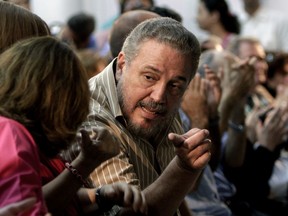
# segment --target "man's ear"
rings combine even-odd
[[[123,72],[123,70],[125,66],[125,56],[124,52],[121,51],[118,55],[117,60],[116,76],[116,80],[118,80],[122,74]]]

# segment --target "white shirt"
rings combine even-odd
[[[287,173],[288,167],[288,151],[287,151],[283,149],[280,156],[276,161],[274,166],[272,175],[269,181],[270,190],[270,194],[269,198],[284,202],[284,203],[287,202],[288,182],[288,171]]]
[[[242,18],[241,25],[241,36],[249,36],[256,37],[261,43],[264,47],[266,51],[281,51],[288,52],[288,17],[280,12],[271,10],[267,8],[261,8],[252,16],[247,16]]]

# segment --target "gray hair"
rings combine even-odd
[[[199,73],[201,77],[205,77],[205,72],[204,65],[208,65],[209,68],[216,73],[218,73],[219,69],[224,67],[225,63],[229,62],[234,63],[238,60],[237,56],[231,52],[227,50],[221,50],[211,49],[203,52],[202,53],[200,57],[198,72]]]
[[[160,43],[164,43],[169,45],[174,48],[182,54],[191,56],[191,63],[193,67],[193,71],[190,71],[194,76],[198,66],[200,54],[200,46],[199,42],[193,33],[187,30],[182,24],[175,20],[171,18],[165,17],[161,17],[157,18],[153,18],[145,21],[136,26],[126,39],[123,45],[122,50],[125,54],[126,61],[129,64],[137,54],[141,44],[142,43],[148,40],[155,40]]]
[[[242,37],[238,37],[230,43],[230,44],[227,48],[227,50],[236,55],[239,56],[240,52],[240,47],[242,43],[257,44],[261,45],[261,43],[258,38],[247,36],[240,36]]]

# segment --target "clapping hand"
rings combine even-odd
[[[95,167],[99,165],[103,162],[117,155],[120,151],[120,143],[118,139],[112,131],[104,124],[98,121],[97,126],[85,126],[85,129],[80,129],[81,135],[81,150],[79,156],[89,164]]]

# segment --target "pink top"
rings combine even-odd
[[[32,209],[20,215],[34,216],[43,215],[48,212],[43,198],[40,173],[40,163],[38,153],[38,148],[30,134],[24,126],[13,120],[0,116],[0,151],[1,155],[0,164],[0,207],[31,197],[36,197],[37,201]]]

